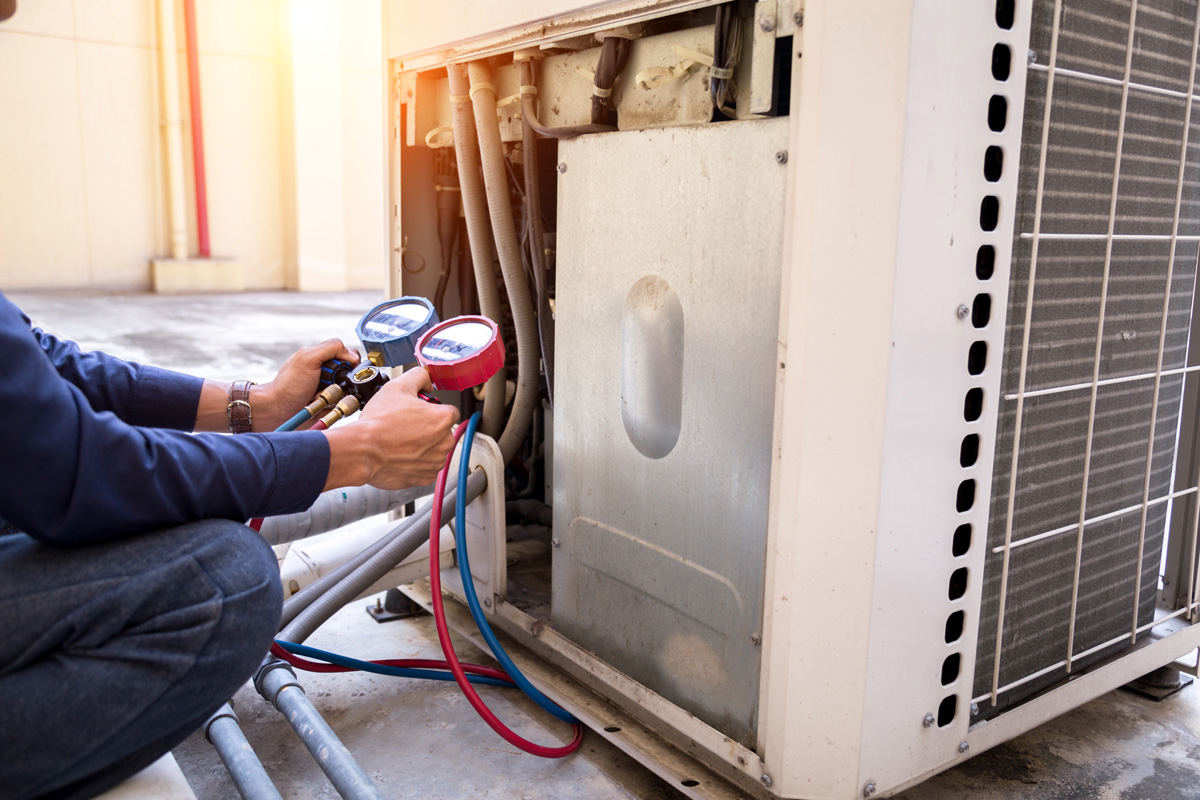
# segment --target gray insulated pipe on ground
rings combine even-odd
[[[480,156],[474,119],[470,106],[468,73],[465,65],[449,65],[448,71],[454,140],[464,214],[475,275],[480,313],[499,324],[501,320],[501,305],[493,268],[492,235],[488,220],[488,209],[481,175]],[[486,383],[480,431],[494,439],[499,436],[503,421],[506,393],[506,371],[502,369]]]
[[[209,719],[205,726],[206,739],[214,746],[232,779],[240,795],[246,800],[283,800],[280,794],[239,727],[238,720],[230,704],[226,703]]]
[[[494,237],[516,330],[518,361],[517,387],[511,415],[498,443],[505,465],[513,458],[525,438],[538,400],[540,346],[536,319],[521,259],[519,243],[515,228],[497,113],[496,95],[489,70],[485,63],[476,61],[468,65],[469,82],[482,163],[484,181]]]
[[[432,485],[396,491],[387,491],[368,486],[346,488],[322,493],[308,510],[300,513],[265,518],[258,533],[272,546],[286,543],[327,532],[378,514],[384,513],[395,507],[415,500],[432,492]]]
[[[392,568],[428,540],[431,503],[382,539],[374,546],[306,588],[287,602],[299,601],[302,594],[317,587],[309,597],[284,609],[285,624],[278,637],[281,641],[301,643],[336,612],[389,572]],[[468,478],[465,502],[469,503],[487,488],[487,475],[482,469],[475,469]],[[444,494],[442,508],[443,524],[454,517],[457,488]],[[435,554],[431,554],[431,570],[434,563]],[[363,558],[371,550],[375,551]]]
[[[281,661],[273,660],[261,669],[255,679],[255,686],[261,696],[279,710],[342,797],[348,800],[386,800],[383,795],[306,696],[290,667]]]

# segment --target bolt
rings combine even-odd
[[[752,645],[757,646],[761,645],[761,637],[759,633],[755,632],[750,635],[750,641]]]
[[[1027,53],[1028,63],[1033,64],[1037,63],[1037,55],[1035,50],[1031,49]]]
[[[561,541],[557,538],[552,538],[551,543],[554,548],[559,548],[561,545]]]
[[[979,705],[976,703],[972,703],[970,706],[970,715],[974,717],[979,715],[980,711]]]
[[[788,152],[785,150],[780,150],[775,155],[775,159],[777,163],[782,164],[786,164],[788,160]]]
[[[557,163],[556,169],[559,174],[564,174],[567,170],[567,165],[564,163]]]
[[[765,33],[769,33],[775,29],[775,21],[773,18],[764,16],[758,20],[759,28]]]
[[[935,717],[931,713],[927,713],[923,719],[923,727],[929,728],[933,726],[935,721]]]
[[[803,12],[796,12],[793,16],[793,21],[796,26],[799,27],[803,26],[804,18]]]
[[[875,794],[877,789],[876,785],[872,782],[868,782],[863,788],[862,795],[863,793],[863,797],[871,797]]]
[[[956,312],[959,319],[965,319],[969,316],[971,311],[969,307],[964,304],[960,304],[958,307]]]
[[[760,780],[765,787],[769,788],[773,785],[773,781],[770,775],[766,773],[762,773]]]
[[[958,752],[962,754],[966,754],[970,749],[969,745],[965,740],[959,744],[958,748]]]
[[[382,611],[383,607],[381,598],[377,598],[375,607],[377,612],[378,611]]]
[[[489,610],[492,606],[492,602],[490,598],[484,598],[483,603],[484,607],[489,608]]]

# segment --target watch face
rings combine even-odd
[[[458,361],[471,356],[478,352],[489,343],[493,336],[493,329],[487,325],[479,322],[467,321],[449,325],[440,329],[426,340],[421,350],[422,357],[428,361],[445,363]]]
[[[365,337],[373,341],[383,342],[401,338],[416,330],[430,318],[430,310],[425,305],[415,302],[402,302],[376,310],[363,323],[362,330]]]

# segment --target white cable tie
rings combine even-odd
[[[524,95],[538,95],[538,87],[535,85],[521,85],[519,88],[519,94],[523,96]]]
[[[681,56],[701,64],[705,66],[712,67],[714,63],[714,57],[704,53],[678,44],[671,44],[672,51]]]
[[[520,99],[520,94],[512,94],[496,101],[497,109],[509,104],[518,102]]]
[[[431,129],[425,136],[425,142],[426,146],[432,149],[436,149],[451,146],[454,142],[453,130],[451,126],[442,126]]]
[[[489,82],[480,82],[471,86],[468,97],[472,100],[477,92],[485,91],[496,92],[493,84]]]
[[[471,95],[460,95],[450,94],[449,97],[451,103],[467,103],[471,101]]]
[[[594,71],[589,70],[580,64],[574,69],[575,74],[589,81],[594,83],[595,75]]]
[[[710,73],[711,77],[718,80],[727,80],[733,77],[734,71],[732,68],[722,68],[710,67]]]
[[[613,90],[610,88],[593,87],[593,95],[604,100],[611,97]]]

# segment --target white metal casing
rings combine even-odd
[[[764,605],[763,659],[756,759],[721,741],[720,733],[681,713],[659,714],[662,697],[645,701],[647,713],[693,741],[706,758],[762,780],[772,794],[792,798],[852,798],[894,792],[1196,647],[1196,631],[1182,631],[972,730],[970,712],[1008,291],[1031,4],[1018,0],[1012,28],[998,26],[994,4],[936,0],[809,0],[780,10],[780,17],[803,16],[794,40],[788,147],[788,176]],[[537,42],[523,18],[511,17],[511,27],[470,42],[430,40],[389,52],[407,64],[436,64],[438,51],[459,58],[504,50],[504,41]],[[537,651],[584,664],[588,657],[498,608],[497,615]],[[1015,53],[1010,78],[998,82],[989,67],[997,43]],[[990,145],[1004,150],[1006,166],[998,182],[984,179],[984,153]],[[975,275],[976,252],[983,243],[995,247],[995,272],[984,282]],[[977,330],[969,317],[974,296],[991,294],[991,319]],[[1007,99],[1007,122],[999,132],[988,127],[988,105],[994,95]],[[980,436],[978,459],[967,469],[959,464],[961,441],[970,433]],[[981,374],[968,374],[968,350],[981,341],[990,354]],[[630,698],[617,679],[589,666],[594,686]],[[591,12],[558,19],[548,30],[588,30]],[[995,197],[1000,211],[992,231],[981,228],[981,202]],[[971,546],[963,556],[951,554],[955,530],[972,524]],[[973,503],[960,513],[955,502],[963,481],[974,481]],[[983,392],[978,418],[963,417],[971,390]],[[947,643],[947,620],[960,611],[962,635]],[[948,724],[938,724],[939,706],[953,696],[956,708]],[[944,662],[958,655],[957,678],[942,684]],[[952,600],[948,588],[964,571],[965,592]],[[657,5],[641,2],[632,17]]]

